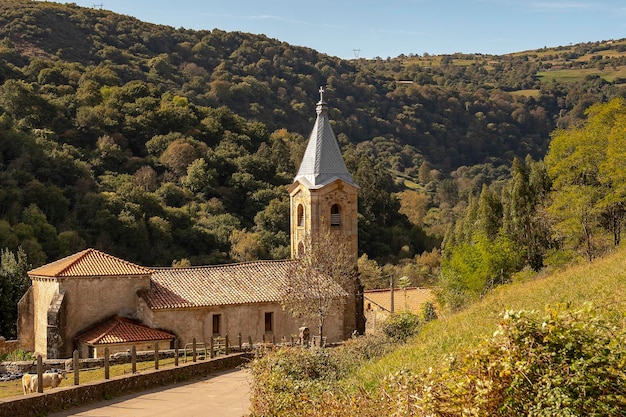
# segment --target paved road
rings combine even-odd
[[[214,417],[240,417],[248,415],[249,405],[249,384],[247,371],[237,370],[212,375],[198,379],[189,383],[166,386],[81,407],[58,413],[48,415],[48,417],[67,417],[71,416],[92,417],[132,417],[183,416],[187,417],[204,415]]]

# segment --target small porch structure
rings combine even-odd
[[[108,347],[111,354],[130,351],[133,345],[138,351],[145,350],[153,350],[157,342],[159,350],[170,349],[175,336],[167,332],[151,328],[137,321],[119,316],[116,316],[106,322],[80,335],[76,338],[76,342],[81,358],[97,358],[104,355],[104,349]]]

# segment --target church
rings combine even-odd
[[[234,264],[177,268],[153,268],[137,265],[94,249],[88,249],[27,272],[33,284],[19,302],[18,335],[21,347],[49,359],[71,357],[73,351],[78,349],[81,357],[95,357],[107,346],[110,352],[127,350],[133,344],[139,350],[151,348],[158,342],[160,349],[170,348],[175,338],[182,347],[194,339],[208,345],[211,337],[228,335],[232,342],[241,337],[244,341],[279,340],[298,334],[299,327],[306,326],[315,329],[317,324],[300,321],[282,308],[283,291],[294,260],[258,261]],[[347,243],[356,268],[358,253],[357,198],[359,188],[348,171],[328,119],[328,106],[323,97],[324,90],[320,87],[320,99],[316,107],[317,116],[298,172],[288,190],[290,195],[290,231],[292,260],[301,251],[307,236],[329,231],[337,240]],[[341,290],[343,299],[326,321],[325,334],[329,343],[343,341],[355,333],[364,333],[363,300],[357,290],[353,295]]]

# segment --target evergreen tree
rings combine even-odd
[[[15,339],[17,336],[17,320],[18,316],[17,307],[17,303],[24,294],[30,285],[30,280],[26,274],[30,267],[27,261],[26,253],[19,247],[15,254],[5,247],[0,254],[0,335],[8,339]]]
[[[524,162],[514,159],[511,171],[512,178],[504,189],[502,197],[503,211],[503,223],[504,231],[519,247],[525,258],[525,262],[535,270],[539,270],[543,265],[543,256],[545,252],[551,245],[551,240],[549,236],[549,225],[544,222],[541,215],[541,210],[550,190],[550,181],[543,162],[535,162],[529,155]]]

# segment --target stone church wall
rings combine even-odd
[[[48,309],[52,300],[59,291],[59,285],[55,280],[47,279],[34,279],[32,286],[34,305],[34,317],[33,324],[35,339],[34,347],[36,356],[40,354],[45,358],[47,356],[47,333],[48,323],[47,321]],[[19,338],[22,339],[21,333]]]
[[[288,341],[291,336],[299,334],[299,327],[304,325],[310,328],[311,335],[317,335],[317,321],[304,323],[295,319],[289,312],[283,310],[279,304],[266,304],[258,304],[182,310],[167,310],[151,311],[146,308],[140,308],[144,315],[139,319],[149,326],[171,332],[176,335],[182,347],[196,338],[197,342],[204,342],[208,344],[213,333],[213,316],[219,314],[221,323],[220,336],[228,334],[232,344],[236,344],[240,332],[244,342],[248,341],[248,337],[252,338],[253,343],[262,341],[264,336],[269,342],[273,335],[278,343],[284,336]],[[344,333],[343,310],[338,308],[336,313],[328,316],[324,326],[324,331],[328,344],[344,340]],[[273,330],[265,333],[265,313],[273,313]]]
[[[149,276],[143,276],[81,277],[64,279],[61,284],[62,288],[66,293],[64,299],[65,309],[64,314],[68,319],[62,329],[63,346],[59,350],[59,357],[70,358],[75,347],[75,337],[92,327],[116,315],[132,318],[137,318],[136,307],[138,300],[136,292],[140,289],[148,288],[150,284]]]
[[[33,286],[31,285],[27,291],[18,302],[18,321],[17,325],[19,345],[22,349],[33,352],[35,348],[34,310],[35,308]]]

